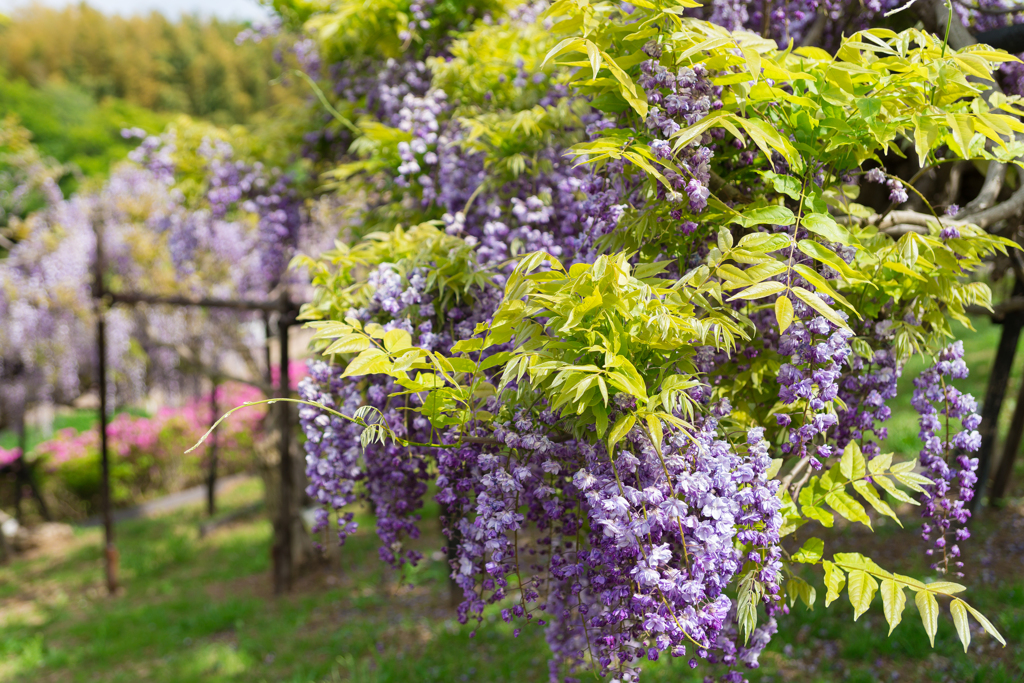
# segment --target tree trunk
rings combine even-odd
[[[1005,497],[1013,472],[1013,468],[1024,434],[1024,383],[1022,383],[1009,430],[1003,449],[1003,453],[993,481],[990,496],[990,506],[995,506],[998,501]]]
[[[970,508],[974,513],[980,506],[990,472],[992,456],[998,436],[998,421],[1024,321],[1024,314],[1018,312],[1008,313],[1004,320],[1000,340],[982,407],[982,420],[979,430],[982,440],[978,455],[979,460],[977,488]],[[1018,279],[1014,285],[1012,297],[1024,295],[1024,284]]]
[[[279,527],[282,523],[281,506],[282,501],[280,455],[280,430],[274,429],[256,444],[257,466],[264,484],[267,514],[275,526],[273,553],[277,554],[277,560],[287,562],[289,574],[297,574],[314,559],[316,555],[312,540],[301,517],[301,496],[291,496],[288,512],[288,533],[282,534]],[[297,457],[297,444],[291,439],[292,482],[302,482],[305,476],[302,457]],[[278,403],[271,406],[271,413],[267,418],[274,424],[278,423],[276,411],[290,407],[288,403]],[[288,538],[287,548],[280,546],[281,536]],[[287,590],[288,586],[275,586],[275,590]]]

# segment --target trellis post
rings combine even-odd
[[[118,553],[116,549],[111,504],[110,470],[108,448],[107,422],[108,416],[106,362],[106,339],[104,301],[102,235],[98,221],[94,218],[93,223],[96,239],[96,247],[94,265],[94,291],[98,356],[99,430],[101,465],[101,501],[105,540],[105,569],[108,592],[112,595],[116,593],[118,585]]]
[[[290,445],[291,427],[289,403],[280,401],[277,405],[278,414],[279,442],[279,456],[280,498],[278,516],[275,524],[274,561],[274,591],[279,594],[290,590],[292,585],[294,564],[293,552],[292,521],[293,491],[294,487]],[[279,369],[278,398],[290,398],[289,363],[289,328],[291,321],[291,312],[286,292],[282,290],[280,301],[280,312],[278,320],[279,355]]]
[[[218,382],[214,376],[211,380],[211,390],[209,404],[211,413],[210,420],[210,428],[214,430],[210,435],[210,442],[208,452],[207,501],[207,508],[208,516],[212,517],[216,510],[216,490],[219,446],[218,433],[213,427],[219,415],[219,410],[217,398]]]

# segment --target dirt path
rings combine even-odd
[[[205,501],[206,497],[206,485],[201,485],[181,491],[132,507],[113,511],[113,519],[115,523],[133,519],[145,518],[178,509],[184,506]],[[257,478],[253,475],[245,474],[236,474],[219,479],[216,488],[218,494],[223,493],[242,483]],[[93,527],[102,525],[103,520],[101,515],[95,515],[75,524],[81,527]]]

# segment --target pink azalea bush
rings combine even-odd
[[[132,505],[160,494],[199,484],[205,480],[211,450],[209,441],[191,454],[184,453],[199,440],[211,424],[210,397],[208,393],[179,407],[165,407],[150,417],[133,416],[127,413],[118,414],[108,426],[113,499],[116,506]],[[101,491],[101,476],[98,433],[94,428],[80,433],[71,428],[60,431],[50,440],[38,446],[30,456],[40,464],[46,490],[66,515],[79,516],[97,510]],[[254,442],[266,413],[265,406],[256,406],[233,414],[218,430],[218,473],[222,475],[240,472],[251,467]],[[217,388],[217,403],[222,410],[264,397],[259,390],[244,384],[230,383]],[[11,453],[0,451],[0,463]]]
[[[17,460],[21,456],[21,451],[19,448],[7,449],[0,447],[0,468],[9,465]]]

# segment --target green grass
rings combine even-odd
[[[317,567],[301,578],[292,594],[278,598],[271,595],[268,556],[270,525],[261,518],[250,518],[199,539],[196,527],[203,518],[198,506],[157,518],[121,524],[117,530],[124,592],[111,599],[103,591],[99,530],[78,531],[72,543],[0,568],[0,681],[14,683],[45,681],[90,682],[368,682],[451,681],[522,682],[547,680],[547,647],[538,628],[526,628],[518,639],[492,612],[480,626],[462,626],[453,618],[444,562],[429,558],[414,572],[400,575],[378,562],[371,519],[359,518],[365,531],[353,537],[330,566]],[[964,655],[946,613],[933,652],[912,604],[908,606],[903,623],[890,639],[878,604],[855,624],[845,597],[826,611],[821,604],[822,587],[816,609],[779,620],[781,629],[750,680],[819,683],[835,681],[1016,681],[1024,678],[1024,577],[1015,571],[1020,559],[1019,551],[1014,562],[996,562],[994,575],[974,581],[967,598],[991,617],[1011,643],[1006,649],[991,649],[992,640],[977,634],[970,655]],[[888,525],[872,535],[851,527],[828,536],[829,548],[867,551],[889,569],[924,574],[917,539]],[[646,667],[643,681],[697,682],[708,670],[691,671],[684,660],[663,659]],[[985,552],[986,537],[1002,544],[1024,519],[1016,514],[980,519],[982,531],[973,542],[977,556]],[[261,498],[259,483],[243,484],[221,498],[224,514]],[[435,509],[427,509],[420,546],[428,553],[441,546]]]
[[[0,681],[316,681],[325,680],[422,681],[477,680],[509,681],[540,680],[546,670],[546,649],[539,632],[514,639],[505,624],[486,623],[472,640],[448,608],[448,586],[443,562],[431,561],[406,577],[381,569],[372,537],[364,533],[346,545],[339,568],[319,568],[301,580],[294,594],[278,599],[270,595],[268,557],[270,526],[264,519],[248,520],[199,539],[196,529],[203,516],[197,508],[154,519],[126,523],[117,528],[124,594],[110,599],[102,589],[100,539],[98,530],[80,531],[67,550],[16,561],[0,570]],[[226,512],[262,497],[258,483],[233,490],[220,507]],[[437,533],[423,540],[438,547]],[[437,528],[436,518],[424,520],[427,527]]]

